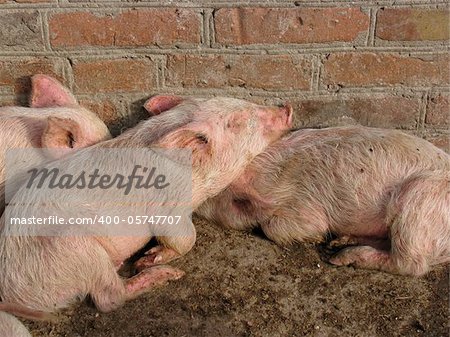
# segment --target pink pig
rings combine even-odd
[[[192,236],[158,236],[159,245],[141,260],[138,274],[128,279],[121,279],[116,270],[125,260],[148,243],[151,237],[123,236],[96,237],[92,236],[53,237],[37,236],[0,236],[0,297],[4,302],[24,306],[30,309],[51,312],[67,306],[72,302],[89,294],[100,311],[109,311],[157,285],[182,276],[183,271],[168,266],[155,264],[163,263],[186,254],[195,242],[195,230],[190,220],[185,224],[192,229]],[[218,193],[241,174],[250,161],[270,144],[286,133],[291,126],[291,107],[265,107],[230,98],[195,99],[172,96],[155,96],[146,103],[146,108],[154,114],[164,112],[140,124],[114,139],[97,144],[93,148],[136,148],[157,147],[170,149],[175,148],[187,148],[192,150],[192,207],[195,208],[208,198]],[[65,166],[83,167],[93,161],[84,149],[63,160]],[[22,188],[15,195],[13,201],[28,200],[30,195],[39,199],[39,192]],[[88,205],[76,210],[82,216],[93,216],[97,210]],[[4,232],[6,218],[0,220]],[[102,197],[97,203],[104,202]],[[55,203],[59,200],[56,194]]]
[[[20,306],[8,304],[0,303],[0,336],[11,337],[31,337],[31,335],[23,324],[16,318],[6,312],[12,313],[18,316],[30,319],[37,320],[54,320],[54,318],[51,314],[47,314],[40,312],[34,311]]]
[[[30,108],[20,107],[0,107],[0,195],[4,195],[5,167],[5,155],[7,150],[19,148],[58,148],[66,150],[82,148],[112,138],[105,124],[92,112],[80,106],[74,96],[54,78],[44,75],[34,75],[32,79],[32,91],[30,99]],[[42,163],[54,157],[48,158],[46,153],[42,152]],[[68,152],[61,150],[61,155]],[[4,206],[2,202],[0,206],[2,210]],[[23,169],[27,169],[25,163]]]
[[[32,337],[26,328],[18,319],[11,315],[7,313],[0,311],[0,335],[10,337]]]
[[[198,214],[225,227],[244,230],[260,226],[267,237],[282,245],[294,242],[321,242],[329,232],[338,237],[335,242],[355,245],[342,250],[329,261],[336,265],[352,265],[363,268],[377,269],[393,273],[423,275],[434,265],[450,261],[450,156],[425,140],[396,131],[356,126],[313,130],[305,129],[293,132],[275,143],[255,159],[242,176],[236,180],[223,192],[204,203],[198,210]]]

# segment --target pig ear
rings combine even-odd
[[[75,147],[75,143],[77,140],[80,130],[78,123],[66,118],[50,117],[47,120],[47,126],[42,136],[41,140],[41,144],[43,148],[49,148],[70,149]]]
[[[62,85],[59,81],[49,76],[41,74],[32,76],[31,83],[32,90],[30,98],[30,107],[36,108],[55,107],[65,107],[78,106],[78,103],[76,99],[67,88]]]
[[[149,99],[145,102],[144,107],[151,115],[157,115],[165,111],[169,110],[178,105],[183,101],[182,97],[174,95],[158,95]]]
[[[161,141],[160,146],[170,148],[184,148],[192,150],[192,161],[194,164],[200,164],[208,160],[208,157],[211,152],[211,142],[206,133],[199,131],[192,130],[188,129],[181,129],[175,131],[167,136]]]

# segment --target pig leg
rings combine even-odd
[[[184,275],[184,272],[178,269],[169,266],[159,265],[143,270],[136,275],[126,280],[125,286],[126,288],[126,299],[129,300],[134,298],[144,293],[157,286],[163,285],[170,280],[176,280],[180,278]]]
[[[125,302],[126,298],[126,289],[123,281],[117,273],[115,268],[111,267],[103,270],[96,281],[90,291],[90,295],[98,310],[104,312],[108,312],[113,310],[121,306]]]
[[[450,221],[448,211],[450,207],[450,197],[448,192],[450,173],[425,172],[407,179],[392,195],[386,209],[386,222],[390,230],[391,246],[390,251],[376,249],[372,247],[362,246],[346,248],[329,261],[337,265],[345,265],[352,264],[358,267],[381,270],[393,273],[406,274],[419,276],[425,274],[433,264],[450,261]]]
[[[159,244],[158,246],[152,248],[144,254],[147,254],[134,263],[134,267],[139,271],[155,265],[167,263],[184,255],[192,249],[196,239],[196,233],[194,225],[190,222],[188,226],[187,231],[193,235],[181,236],[174,235],[172,236],[161,236],[157,237]]]
[[[110,311],[121,305],[127,300],[171,279],[176,279],[182,276],[183,272],[176,269],[164,266],[145,271],[129,279],[124,280],[117,273],[114,265],[107,252],[97,240],[91,237],[16,237],[0,235],[0,269],[4,272],[0,273],[0,296],[4,302],[23,306],[44,312],[52,312],[66,307],[72,303],[74,299],[80,299],[89,294],[100,311]]]
[[[113,310],[122,305],[125,301],[133,299],[144,293],[149,291],[155,287],[163,285],[170,280],[175,280],[181,278],[185,273],[178,269],[162,265],[142,270],[136,275],[123,281],[114,269],[110,269],[102,275],[101,279],[97,280],[95,284],[95,288],[91,290],[90,294],[97,308],[103,312],[108,312]]]
[[[349,247],[342,250],[329,260],[329,262],[335,265],[341,266],[346,265],[354,265],[352,266],[368,269],[376,269],[383,270],[388,272],[395,273],[396,271],[393,261],[389,252],[385,251],[379,250],[370,246],[356,246],[354,247]]]
[[[181,256],[178,252],[171,248],[170,248],[160,245],[157,246],[152,248],[148,251],[144,254],[146,254],[148,259],[154,261],[152,262],[156,264],[170,261],[175,259]]]
[[[195,236],[191,236],[187,237],[159,237],[158,239],[161,244],[151,249],[147,252],[145,256],[136,261],[134,265],[137,271],[140,271],[153,266],[166,263],[176,259],[184,255],[191,249],[195,242]]]
[[[0,332],[1,336],[14,337],[32,337],[26,328],[18,319],[11,315],[0,311]]]
[[[324,214],[319,214],[322,212],[314,212],[314,214],[309,210],[301,209],[291,214],[287,213],[282,216],[273,216],[267,221],[261,223],[261,228],[262,230],[268,238],[281,245],[289,244],[293,242],[319,242],[323,241],[325,235],[328,227]]]
[[[98,260],[96,263],[98,268],[94,269],[91,273],[94,273],[89,291],[91,297],[99,310],[103,312],[108,312],[113,310],[122,305],[125,301],[136,298],[137,296],[150,290],[157,286],[165,284],[168,280],[176,280],[183,276],[184,272],[178,269],[167,266],[156,266],[152,268],[144,269],[134,276],[125,280],[119,276],[116,268],[108,256],[104,256],[106,252],[101,245],[94,241],[95,246],[90,249],[98,251],[97,256]]]
[[[386,238],[382,239],[378,238],[363,237],[345,236],[340,236],[335,239],[330,241],[328,244],[329,247],[334,249],[338,248],[342,248],[345,246],[355,246],[359,245],[368,246],[381,250],[390,250],[390,241]]]

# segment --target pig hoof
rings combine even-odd
[[[156,246],[151,249],[144,254],[146,255],[134,263],[135,268],[138,272],[150,267],[161,264],[166,263],[180,256],[179,254],[172,249],[162,246]]]
[[[352,265],[356,267],[370,269],[376,269],[388,271],[393,271],[392,260],[388,251],[380,250],[374,248],[370,246],[358,246],[356,247],[352,247],[346,248],[331,258],[329,262],[335,265],[341,266],[348,265]]]
[[[150,249],[146,252],[145,251],[145,255],[149,255],[158,253],[164,250],[166,248],[162,246],[156,246]]]
[[[346,248],[342,250],[338,253],[329,259],[330,263],[335,265],[340,266],[354,265],[365,260],[367,252],[372,247],[359,246],[357,247],[352,247]]]
[[[144,256],[136,261],[134,264],[134,266],[137,272],[139,272],[148,268],[164,263],[163,258],[163,253],[165,248],[161,246],[158,246],[153,248],[146,252]]]
[[[157,259],[158,256],[155,257],[155,255],[149,255],[141,258],[134,263],[134,267],[136,270],[136,272],[140,272],[144,270],[157,265],[158,263],[158,259],[160,262],[161,258]]]
[[[337,248],[345,246],[353,245],[357,245],[358,243],[359,242],[355,238],[348,236],[344,236],[331,240],[328,244],[328,246],[331,248]]]

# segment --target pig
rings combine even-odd
[[[101,141],[112,138],[107,127],[97,115],[79,105],[75,97],[60,83],[55,79],[47,75],[39,74],[31,78],[32,88],[30,99],[30,107],[0,107],[0,195],[4,196],[5,170],[5,155],[7,150],[19,148],[57,148],[63,151],[42,152],[40,154],[42,162],[55,159],[55,156],[65,155],[70,151],[90,146]],[[5,207],[3,199],[0,203],[1,210]],[[27,161],[23,161],[23,168],[25,171]]]
[[[227,228],[245,230],[260,227],[268,238],[281,245],[285,245],[295,242],[322,242],[329,233],[337,237],[330,246],[354,245],[340,251],[329,260],[337,266],[348,265],[394,273],[420,276],[429,271],[432,266],[450,260],[450,196],[449,192],[450,168],[449,155],[423,139],[394,130],[381,129],[358,126],[347,126],[322,129],[301,129],[293,132],[276,142],[256,158],[240,177],[221,193],[202,204],[197,211],[198,215]]]
[[[39,312],[33,311],[23,307],[1,303],[0,304],[0,335],[7,337],[31,337],[31,335],[23,324],[16,318],[10,314],[6,313],[5,310],[28,319],[39,320],[53,320],[56,318],[52,315]]]
[[[193,229],[190,236],[157,236],[158,245],[141,258],[137,274],[127,279],[121,278],[117,272],[122,263],[148,243],[152,236],[24,236],[5,235],[8,226],[4,215],[0,220],[2,234],[0,238],[0,297],[4,303],[21,305],[33,310],[52,312],[68,306],[72,302],[89,294],[98,309],[105,312],[115,309],[126,301],[170,280],[179,279],[184,271],[164,264],[187,253],[195,243],[195,228],[189,218],[187,226]],[[198,207],[202,202],[218,193],[239,176],[254,157],[264,151],[267,146],[282,136],[292,127],[292,110],[290,106],[278,107],[267,107],[232,98],[185,98],[169,95],[160,95],[149,99],[145,105],[146,109],[156,115],[113,139],[97,144],[91,148],[133,148],[154,147],[166,149],[185,148],[192,150],[192,209]],[[89,149],[82,149],[73,155],[62,160],[67,167],[72,165],[83,167],[93,160],[87,154]],[[33,197],[39,199],[39,193],[33,190],[20,188],[15,195],[12,204]],[[88,205],[76,209],[80,216],[94,216],[96,210]],[[59,203],[57,194],[52,202]]]
[[[7,337],[32,337],[26,328],[18,319],[11,315],[7,313],[0,311],[0,335]]]

